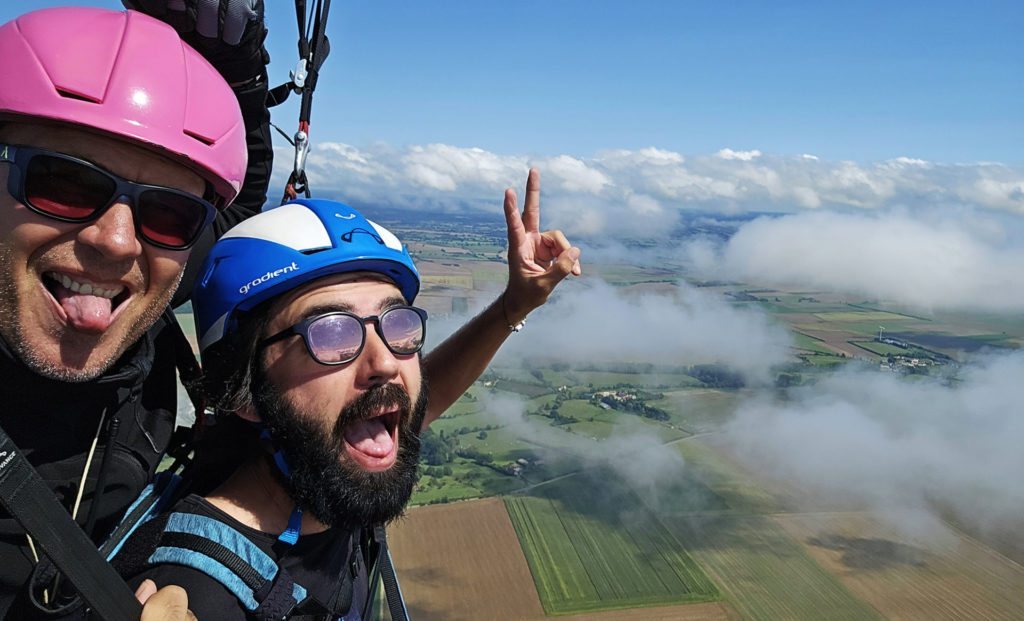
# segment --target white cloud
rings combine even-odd
[[[873,214],[822,212],[818,211],[773,218],[762,217],[742,226],[718,252],[711,252],[705,244],[689,255],[699,271],[710,276],[769,285],[793,285],[858,294],[926,309],[976,309],[1001,312],[1024,311],[1024,280],[1020,273],[1024,260],[1024,249],[1007,245],[1008,230],[995,219],[960,214],[949,218],[925,220],[898,213]]]
[[[406,173],[413,183],[448,192],[456,190],[460,184],[481,185],[495,188],[517,173],[522,176],[526,169],[524,158],[499,156],[477,148],[462,148],[441,144],[432,144],[425,147],[413,146],[401,159]]]
[[[535,163],[542,172],[542,179],[546,179],[548,183],[554,182],[557,188],[565,192],[573,193],[600,194],[605,187],[612,184],[610,178],[605,174],[594,168],[589,166],[581,160],[565,155]]]
[[[789,156],[723,149],[713,154],[688,156],[655,147],[601,151],[591,158],[562,155],[531,158],[441,144],[396,148],[380,144],[360,148],[340,143],[313,144],[306,167],[313,190],[350,196],[374,196],[375,202],[401,206],[425,199],[449,209],[499,204],[505,187],[521,188],[529,165],[541,168],[543,196],[560,198],[563,206],[589,197],[601,199],[590,207],[610,212],[600,220],[615,223],[614,212],[632,196],[646,195],[659,204],[666,213],[682,213],[694,210],[733,213],[748,211],[794,212],[808,209],[859,208],[877,210],[905,207],[926,209],[939,205],[969,206],[1024,215],[1024,167],[994,163],[942,165],[906,157],[875,163],[825,161],[808,154]],[[293,162],[292,149],[278,149],[274,183],[282,187]],[[652,235],[665,231],[664,218],[658,218],[645,233]],[[634,222],[634,231],[643,232],[643,222]]]
[[[1018,527],[1024,511],[1024,481],[1017,475],[1024,470],[1024,422],[1019,405],[1024,399],[1024,353],[983,358],[961,371],[960,382],[952,386],[934,379],[910,383],[890,374],[871,372],[843,372],[803,389],[792,391],[788,400],[780,401],[763,394],[740,407],[726,434],[737,456],[757,471],[795,483],[816,496],[847,507],[851,504],[876,511],[882,518],[909,510],[928,513],[933,518],[922,523],[932,528],[941,523],[940,510],[953,508],[960,518],[981,529]],[[915,526],[900,518],[894,525],[905,529]]]
[[[761,156],[761,152],[757,150],[745,151],[736,151],[726,148],[717,152],[715,156],[728,160],[736,160],[749,161]]]
[[[524,332],[506,342],[497,356],[506,363],[542,357],[575,365],[609,362],[648,362],[673,366],[719,363],[739,371],[755,382],[768,378],[770,368],[788,359],[790,340],[788,332],[757,311],[739,308],[729,304],[723,296],[709,293],[681,284],[675,294],[624,292],[600,280],[583,278],[561,283],[549,303],[531,314]],[[445,320],[437,335],[453,330],[464,318]]]

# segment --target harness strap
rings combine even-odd
[[[280,620],[306,597],[306,589],[295,583],[284,569],[279,567],[273,559],[243,535],[227,525],[215,519],[195,514],[171,513],[156,548],[147,563],[172,563],[189,567],[203,572],[215,579],[228,589],[256,619]]]
[[[306,11],[306,0],[295,0],[296,13],[299,35],[298,40],[299,60],[291,75],[291,81],[268,91],[267,104],[269,108],[284,101],[292,91],[301,95],[298,129],[293,140],[288,140],[295,148],[294,166],[285,187],[282,203],[297,198],[300,193],[309,199],[310,193],[305,171],[305,164],[309,149],[308,137],[311,114],[312,98],[318,79],[320,69],[330,52],[330,44],[326,34],[326,26],[331,0],[317,0],[307,20]]]
[[[374,536],[381,545],[379,562],[381,563],[381,575],[392,621],[409,621],[409,617],[399,585],[389,550],[386,543],[385,529],[383,525],[379,525],[374,528]]]
[[[368,554],[373,560],[370,574],[369,593],[362,616],[365,620],[372,616],[378,581],[383,583],[384,589],[392,621],[410,621],[387,545],[385,527],[381,525],[375,525],[370,532],[370,541],[368,547]]]
[[[105,561],[79,526],[70,516],[38,474],[4,430],[0,427],[0,503],[36,541],[53,563],[76,588],[99,617],[111,621],[136,621],[141,615],[141,607],[131,591],[112,567]]]
[[[133,533],[142,525],[171,506],[180,496],[179,491],[182,487],[182,478],[167,471],[162,471],[156,475],[154,482],[148,485],[126,512],[121,521],[101,547],[100,551],[108,561],[118,554],[124,544]]]

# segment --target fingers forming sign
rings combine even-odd
[[[545,303],[557,284],[570,274],[581,275],[580,249],[571,245],[561,230],[540,231],[540,177],[537,169],[530,169],[526,187],[524,208],[520,215],[515,190],[506,189],[504,203],[509,245],[508,255],[509,269],[508,292],[506,296],[506,311],[511,321],[517,322],[524,318],[529,312]]]

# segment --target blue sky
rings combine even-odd
[[[827,160],[879,161],[903,156],[944,163],[987,161],[1024,164],[1024,90],[1018,78],[1024,62],[1024,8],[1013,2],[706,3],[657,1],[433,2],[336,2],[328,25],[333,47],[315,101],[312,139],[364,146],[379,140],[395,147],[441,143],[506,155],[590,157],[600,150],[654,147],[684,154],[710,154],[724,148],[787,155],[811,154]],[[294,9],[289,1],[271,0],[269,17],[272,82],[284,81],[296,58]],[[0,20],[57,1],[7,0],[0,9]],[[274,117],[290,134],[297,111],[289,106]],[[117,8],[120,2],[94,0],[94,4]]]

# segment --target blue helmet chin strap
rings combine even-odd
[[[303,511],[297,504],[290,514],[287,528],[278,536],[278,541],[290,545],[294,545],[298,540],[301,530]],[[273,461],[283,475],[288,479],[291,475],[291,470],[283,450],[277,447],[268,429],[263,426],[259,439],[268,441],[274,446],[275,450],[273,457]]]

